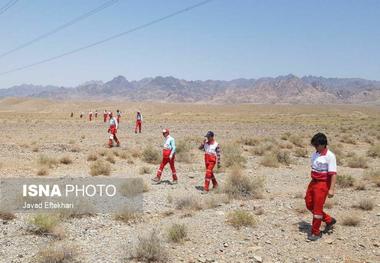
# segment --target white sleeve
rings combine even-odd
[[[336,158],[334,154],[332,154],[329,156],[328,163],[328,173],[336,173],[337,171],[337,169]]]

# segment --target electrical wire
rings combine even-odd
[[[8,55],[26,47],[33,44],[34,43],[46,38],[80,21],[88,17],[98,13],[103,10],[113,5],[120,0],[110,0],[95,8],[73,19],[66,23],[59,26],[52,30],[42,34],[33,39],[5,52],[0,54],[0,58],[2,58]]]
[[[2,7],[0,9],[0,15],[2,15],[4,13],[19,1],[17,0],[11,0]]]
[[[104,43],[129,34],[134,32],[148,27],[166,20],[183,13],[188,12],[198,7],[199,7],[204,5],[214,0],[206,0],[179,10],[159,18],[152,20],[151,21],[128,30],[111,36],[104,39],[72,50],[62,54],[45,59],[23,66],[12,69],[4,72],[0,72],[0,76],[19,71],[36,66],[42,64],[53,61],[72,54],[77,53],[84,50]]]

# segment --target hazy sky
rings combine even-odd
[[[250,78],[281,75],[291,73],[299,76],[306,75],[320,75],[328,77],[358,77],[380,80],[380,1],[376,0],[318,0],[214,0],[206,5],[126,36],[55,61],[24,70],[0,76],[0,89],[21,83],[48,84],[73,86],[88,80],[108,80],[117,75],[123,75],[128,79],[137,79],[160,75],[191,79],[230,79],[243,77]],[[187,6],[199,2],[195,0],[120,0],[118,3],[50,37],[8,56],[0,58],[0,73],[21,66],[54,56],[102,39],[119,32],[124,31]],[[102,4],[107,0],[19,0],[16,4],[0,16],[0,53],[5,52],[82,14]],[[0,0],[0,7],[5,4],[10,0]]]

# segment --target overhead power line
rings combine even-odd
[[[10,0],[10,1],[6,3],[3,7],[0,8],[0,15],[2,15],[4,13],[10,8],[18,2],[18,0]]]
[[[19,67],[6,71],[0,72],[0,76],[19,71],[36,66],[42,64],[53,61],[72,54],[77,53],[81,51],[104,43],[129,34],[148,27],[186,12],[188,12],[198,7],[199,7],[204,5],[214,0],[206,0],[179,10],[159,18],[150,21],[144,24],[140,25],[128,30],[111,36],[101,40],[72,50],[62,54],[45,59],[38,61],[34,63]]]
[[[64,24],[61,25],[52,30],[40,35],[35,38],[20,45],[5,52],[0,54],[0,58],[2,58],[8,55],[26,47],[32,44],[50,36],[86,18],[100,12],[105,9],[113,5],[120,0],[109,0],[101,5],[77,17]]]

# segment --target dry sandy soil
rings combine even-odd
[[[145,180],[147,188],[144,194],[144,211],[127,222],[116,220],[113,214],[99,214],[77,218],[61,218],[59,224],[62,232],[61,239],[49,234],[38,235],[29,231],[33,214],[17,213],[14,220],[0,219],[0,262],[135,262],[140,259],[132,258],[139,243],[139,237],[144,236],[156,229],[159,239],[156,243],[161,246],[163,262],[380,262],[380,187],[379,172],[380,108],[376,106],[351,106],[227,105],[171,104],[115,102],[90,102],[76,101],[56,102],[34,99],[5,99],[0,102],[0,177],[37,177],[42,168],[48,177],[69,177],[90,176],[90,166],[95,161],[88,161],[88,156],[93,153],[100,159],[112,159],[110,176],[139,177]],[[325,132],[331,140],[331,148],[336,151],[339,163],[339,176],[345,175],[337,189],[336,196],[328,202],[327,211],[337,218],[338,222],[333,233],[316,242],[306,242],[311,215],[304,207],[303,196],[309,180],[309,155],[314,151],[309,145],[310,136],[319,131]],[[155,174],[158,165],[145,162],[142,153],[147,146],[159,151],[162,141],[161,129],[168,127],[182,150],[178,155],[177,169],[179,177],[179,185],[167,184],[151,185],[150,180]],[[213,130],[222,148],[222,168],[216,174],[221,186],[221,190],[202,195],[195,187],[203,184],[204,176],[203,155],[197,148],[207,130]],[[237,169],[250,179],[264,178],[265,182],[261,196],[257,192],[248,198],[231,197],[226,195],[223,190],[229,176],[233,176]],[[107,127],[102,120],[102,111],[106,109],[115,111],[119,108],[123,113],[119,133],[122,147],[109,149],[104,146],[107,141]],[[226,219],[234,210],[243,210],[253,217],[255,224],[236,228]],[[184,224],[188,235],[179,243],[168,240],[168,229],[173,223]],[[50,261],[42,253],[50,245],[59,246],[64,244],[69,252],[74,251],[73,259],[67,255],[55,255],[56,260]],[[144,115],[143,134],[134,134],[134,118],[136,109],[141,109]],[[59,161],[49,169],[37,163],[42,154]],[[87,118],[79,119],[79,112],[86,112],[98,109],[99,117],[90,123]],[[189,207],[181,208],[179,203],[187,198],[193,202]],[[226,165],[240,160],[242,167],[231,169]],[[284,159],[278,164],[276,154],[286,151]],[[64,155],[73,161],[68,164],[58,163]],[[346,220],[355,221],[357,216],[359,221],[348,227]],[[170,172],[167,167],[164,173],[165,178],[170,179]],[[76,114],[70,119],[71,110]],[[360,202],[367,204],[359,207]]]

